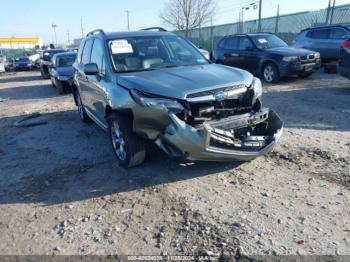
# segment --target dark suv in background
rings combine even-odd
[[[338,61],[340,57],[340,46],[346,36],[350,36],[350,27],[346,26],[338,25],[332,25],[328,26],[323,26],[305,29],[306,30],[301,31],[299,35],[294,39],[293,44],[294,46],[311,50],[319,52],[321,56],[323,63],[326,63]]]
[[[311,75],[314,69],[320,67],[320,53],[299,48],[291,47],[275,35],[270,33],[255,33],[253,34],[243,34],[228,36],[219,41],[218,45],[213,51],[213,61],[217,63],[240,68],[248,71],[256,75],[262,75],[265,81],[269,83],[274,83],[279,81],[280,77],[292,75],[298,75],[302,77],[306,77]]]

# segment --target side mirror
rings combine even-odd
[[[100,72],[99,71],[96,63],[88,63],[90,64],[85,64],[84,67],[84,73],[87,75],[96,75]]]

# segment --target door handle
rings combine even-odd
[[[232,53],[231,55],[232,57],[236,57],[240,56],[240,55],[236,53]]]

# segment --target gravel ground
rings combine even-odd
[[[329,75],[318,72],[308,79],[287,78],[277,85],[264,85],[264,104],[278,112],[285,122],[285,132],[274,152],[250,162],[242,163],[180,163],[172,161],[153,147],[144,165],[128,170],[118,167],[114,158],[106,134],[94,124],[84,124],[80,122],[71,94],[60,96],[47,80],[42,80],[38,72],[26,72],[0,76],[0,254],[121,254],[164,255],[201,254],[216,257],[232,257],[238,250],[244,255],[350,255],[350,120],[350,81],[335,75]],[[41,112],[41,117],[33,119],[29,127],[17,126],[13,124],[32,112]]]

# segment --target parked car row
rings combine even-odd
[[[309,77],[313,72],[313,70],[320,68],[322,64],[327,63],[340,61],[340,67],[341,73],[347,75],[348,48],[350,32],[350,28],[342,25],[332,25],[306,29],[301,32],[295,39],[292,46],[288,46],[284,41],[273,34],[269,33],[238,34],[225,37],[219,41],[217,46],[213,49],[212,58],[213,62],[243,69],[263,78],[267,83],[277,83],[282,76],[296,75],[303,77]]]

